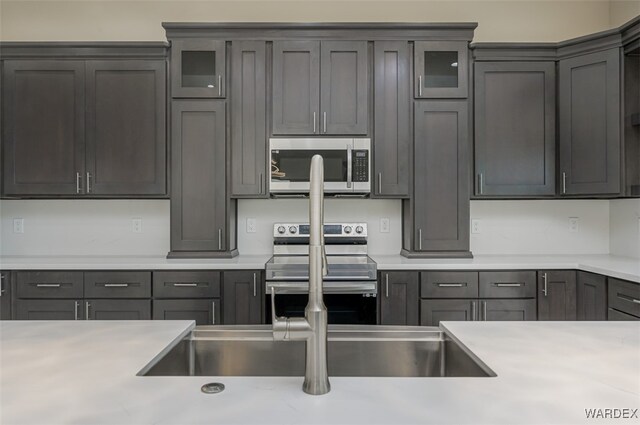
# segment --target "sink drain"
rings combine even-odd
[[[201,387],[201,391],[204,393],[209,394],[215,394],[224,391],[225,387],[225,385],[221,383],[207,383]]]

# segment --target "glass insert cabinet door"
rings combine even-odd
[[[172,40],[171,47],[171,87],[172,97],[191,98],[225,98],[225,75],[226,63],[225,41],[211,40],[187,39],[189,40]]]
[[[416,41],[414,45],[415,83],[414,94],[416,98],[468,98],[468,42],[438,42]]]

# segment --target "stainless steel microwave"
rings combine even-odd
[[[272,138],[269,141],[270,192],[275,194],[282,193],[309,193],[309,178],[311,157],[316,154],[320,154],[324,160],[325,193],[366,194],[370,193],[371,187],[371,140],[366,138]]]

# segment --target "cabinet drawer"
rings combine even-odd
[[[169,271],[165,272],[153,272],[153,294],[155,298],[215,298],[220,297],[220,272],[198,271],[176,271]]]
[[[640,284],[609,278],[608,285],[608,307],[612,308],[624,313],[630,314],[634,316],[640,317]]]
[[[638,317],[628,314],[619,311],[611,308],[609,308],[608,311],[608,321],[640,321],[640,317]]]
[[[17,272],[16,298],[83,298],[83,272],[55,271],[35,271],[33,272]]]
[[[153,300],[153,320],[194,320],[197,325],[211,325],[220,324],[221,315],[220,314],[220,300],[192,299],[169,299],[165,300]]]
[[[86,298],[147,298],[151,296],[151,272],[139,272],[125,271],[123,272],[111,271],[105,272],[84,272],[84,293]]]
[[[532,271],[498,271],[494,272],[479,272],[479,298],[535,298],[536,294],[536,272]]]
[[[421,272],[421,283],[420,296],[423,298],[478,298],[478,272]]]

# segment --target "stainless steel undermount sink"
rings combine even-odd
[[[495,373],[469,350],[436,327],[358,326],[330,325],[328,335],[328,376],[341,377],[495,377]],[[141,376],[303,376],[305,371],[305,341],[288,342],[274,341],[271,325],[251,326],[199,326],[173,347],[159,355],[140,371]]]

